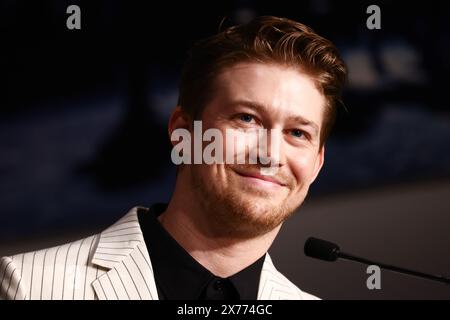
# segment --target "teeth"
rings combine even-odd
[[[278,168],[276,167],[261,167],[260,169],[260,173],[263,175],[267,176],[271,176],[275,175],[278,170]]]

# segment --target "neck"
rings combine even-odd
[[[197,261],[204,267],[217,276],[225,278],[230,276],[242,270],[253,263],[265,254],[271,245],[280,229],[281,225],[267,233],[253,238],[249,238],[235,237],[231,234],[226,237],[216,235],[212,229],[204,226],[209,225],[207,219],[214,219],[212,212],[202,212],[203,208],[197,204],[200,202],[192,200],[197,200],[189,187],[185,186],[177,178],[177,182],[174,193],[166,211],[158,217],[161,224],[174,239]]]

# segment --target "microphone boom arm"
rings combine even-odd
[[[364,258],[359,257],[342,252],[338,251],[338,258],[354,261],[364,264],[371,265],[375,265],[383,269],[389,270],[395,272],[409,275],[430,280],[442,282],[450,285],[450,279],[443,276],[435,275],[428,274],[412,270],[407,269],[400,267],[386,264],[372,261]]]

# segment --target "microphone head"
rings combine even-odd
[[[323,240],[312,237],[309,237],[305,243],[304,250],[305,255],[310,257],[319,259],[327,261],[336,261],[338,257],[340,249],[339,246],[333,243]]]

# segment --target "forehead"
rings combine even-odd
[[[274,64],[252,63],[241,63],[225,69],[218,75],[215,81],[215,97],[224,103],[232,103],[235,101],[250,101],[267,107],[272,115],[281,117],[288,116],[301,116],[315,122],[319,125],[322,121],[325,104],[325,99],[322,93],[318,90],[310,76],[303,73],[292,67]]]

